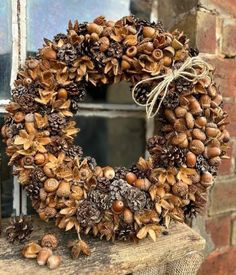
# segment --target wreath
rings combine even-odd
[[[110,21],[101,16],[90,23],[69,22],[67,34],[58,33],[52,40],[44,39],[44,44],[35,57],[28,58],[18,74],[12,94],[12,100],[6,108],[8,112],[2,132],[7,147],[6,151],[10,159],[9,164],[15,167],[14,172],[30,198],[41,219],[47,221],[54,217],[58,227],[65,230],[76,229],[80,240],[80,232],[113,240],[142,239],[149,235],[155,241],[158,234],[166,231],[171,220],[181,222],[203,210],[206,204],[208,187],[212,185],[222,158],[225,158],[229,134],[225,128],[227,115],[223,108],[222,97],[212,78],[213,68],[199,57],[197,50],[189,47],[189,41],[183,33],[178,31],[166,32],[160,23],[151,23],[132,16],[126,16],[116,22]],[[82,148],[72,142],[78,131],[75,121],[71,119],[83,100],[90,85],[99,85],[116,83],[124,80],[130,82],[133,99],[136,103],[146,108],[148,118],[153,117],[158,113],[157,120],[161,125],[158,135],[148,138],[147,149],[151,155],[146,159],[140,157],[136,164],[129,168],[121,167],[100,167],[92,157],[83,155]]]

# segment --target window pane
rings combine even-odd
[[[52,39],[55,34],[66,32],[68,21],[77,19],[81,22],[89,22],[100,15],[105,15],[107,19],[116,20],[131,13],[143,19],[150,19],[152,10],[152,4],[153,0],[102,0],[104,1],[98,0],[56,0],[58,1],[50,0],[33,0],[28,1],[27,10],[27,50],[30,55],[34,54],[37,50],[37,49],[42,47],[44,37]],[[89,89],[87,99],[86,97],[86,102],[99,102],[116,103],[133,103],[127,82],[124,86],[123,82],[121,85],[111,86],[93,87]]]
[[[130,166],[137,161],[140,156],[144,156],[145,150],[145,120],[141,118],[113,118],[91,117],[77,117],[77,125],[81,130],[76,139],[76,144],[82,146],[85,155],[89,155],[96,158],[98,165],[105,166],[105,165],[118,166]]]
[[[1,0],[0,9],[0,99],[5,99],[9,98],[10,94],[10,85],[11,63],[11,1],[7,0]]]
[[[2,207],[2,213],[3,217],[7,217],[11,215],[13,211],[12,204],[13,206],[13,181],[12,170],[8,165],[9,158],[6,156],[5,151],[5,145],[2,141],[2,136],[0,139],[0,153],[1,157],[0,172],[1,193]],[[3,115],[1,115],[0,118],[0,128],[2,127],[3,123]]]

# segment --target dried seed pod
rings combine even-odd
[[[213,183],[213,175],[212,177],[211,173],[207,172],[204,172],[201,177],[201,183],[204,187],[208,187],[212,185]]]
[[[195,122],[193,116],[190,112],[187,112],[185,117],[187,126],[190,130],[191,129],[195,126],[194,125]]]
[[[35,163],[40,166],[45,164],[46,163],[48,159],[48,155],[46,154],[39,153],[35,155],[34,158]]]
[[[182,196],[186,195],[188,191],[188,185],[181,181],[180,181],[176,183],[172,186],[172,190],[175,195]]]
[[[46,247],[52,249],[56,249],[58,245],[58,241],[57,237],[53,234],[47,234],[43,236],[41,240],[41,245],[42,247]]]
[[[37,256],[37,255],[41,249],[41,246],[34,242],[29,242],[31,243],[28,243],[23,247],[22,254],[25,258],[36,258]]]
[[[214,147],[208,146],[205,148],[204,155],[205,157],[209,159],[219,156],[220,156],[221,152],[221,149],[218,147]]]
[[[191,141],[190,145],[190,149],[194,154],[198,155],[203,153],[205,149],[205,148],[204,144],[199,140],[195,139]]]
[[[195,154],[191,152],[188,152],[186,155],[186,160],[187,166],[192,168],[195,167],[196,163],[196,159],[197,159]]]
[[[40,52],[42,57],[50,60],[51,58],[52,60],[55,59],[53,60],[57,59],[57,55],[56,51],[55,51],[50,47],[46,47],[42,48]]]
[[[52,250],[48,248],[44,247],[45,248],[42,248],[39,252],[37,256],[37,262],[39,266],[44,265],[46,264],[48,259],[52,254]]]
[[[137,176],[133,173],[132,172],[128,172],[126,175],[126,181],[130,184],[132,184],[137,180]]]
[[[137,53],[137,47],[136,46],[132,46],[128,48],[127,47],[126,53],[128,57],[134,57]]]
[[[44,187],[45,191],[50,192],[56,191],[59,185],[59,182],[54,178],[51,178],[47,179],[44,183]]]
[[[106,167],[105,167],[103,171],[105,178],[109,179],[113,179],[115,176],[115,172],[113,168],[108,166]]]
[[[49,269],[55,269],[60,266],[61,262],[62,261],[61,256],[57,255],[52,255],[48,258],[47,263],[47,265]]]
[[[120,213],[122,212],[124,208],[124,204],[123,201],[119,200],[115,200],[112,205],[112,210],[116,213]]]
[[[25,114],[24,113],[19,111],[20,112],[16,112],[14,116],[14,118],[15,122],[19,123],[23,121],[25,118]]]
[[[53,170],[50,168],[46,166],[48,165],[44,165],[43,170],[46,176],[52,178],[56,175],[55,174]]]
[[[131,211],[127,208],[125,208],[123,213],[124,217],[124,221],[128,224],[132,224],[134,220],[134,217],[132,211]]]
[[[194,128],[192,132],[192,135],[193,139],[197,139],[201,141],[205,141],[206,139],[206,134],[204,132],[197,128]]]
[[[100,44],[99,48],[101,52],[103,52],[107,50],[109,48],[110,42],[108,38],[104,36],[105,37],[101,37],[98,42],[100,43]]]
[[[177,118],[181,118],[185,117],[185,116],[187,112],[186,108],[179,106],[176,108],[175,109],[175,114]]]
[[[70,183],[67,181],[62,181],[59,185],[58,189],[57,189],[56,193],[58,197],[69,197],[69,196],[71,192],[70,187]]]
[[[103,32],[103,27],[99,25],[98,25],[95,23],[90,23],[88,24],[87,25],[87,29],[89,33],[95,33],[99,35]]]
[[[152,53],[152,57],[153,57],[155,61],[158,61],[162,59],[163,57],[163,53],[161,49],[154,49]]]
[[[206,117],[197,117],[195,121],[195,126],[199,128],[203,128],[207,123],[207,121]]]
[[[65,101],[68,97],[68,93],[66,89],[62,88],[61,88],[57,91],[57,95],[59,99],[65,99]]]
[[[153,28],[148,26],[144,26],[143,29],[143,36],[146,38],[153,38],[155,36],[156,30]]]

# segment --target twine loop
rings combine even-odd
[[[146,109],[147,118],[153,118],[158,112],[160,108],[162,103],[168,92],[168,88],[172,81],[180,77],[190,82],[194,82],[204,78],[209,75],[210,70],[210,66],[204,61],[199,57],[188,57],[179,69],[175,69],[168,73],[163,75],[158,75],[148,78],[144,79],[140,81],[133,87],[132,92],[132,97],[135,103],[140,106],[144,106]],[[135,97],[135,91],[137,87],[143,83],[155,80],[162,79],[164,79],[158,83],[147,95],[147,101],[143,104],[138,102]],[[156,108],[156,103],[158,99],[161,94],[162,96],[159,103]],[[200,67],[201,69],[201,73],[196,69]]]

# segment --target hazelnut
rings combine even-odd
[[[172,144],[174,145],[178,145],[182,143],[187,139],[187,135],[184,133],[180,133],[178,134],[172,138]]]
[[[47,263],[47,265],[49,269],[55,269],[60,266],[61,262],[62,261],[61,256],[57,255],[52,255],[48,258]]]
[[[130,184],[132,184],[137,180],[137,176],[133,173],[132,172],[128,172],[126,175],[126,181]]]
[[[113,202],[112,206],[112,210],[116,213],[120,213],[122,212],[124,208],[124,205],[123,201],[119,200],[117,200]]]
[[[91,23],[87,24],[87,29],[89,33],[95,33],[99,35],[102,33],[103,29],[103,27],[99,25],[98,25],[95,23]]]
[[[172,186],[172,190],[175,195],[182,196],[186,195],[188,192],[188,185],[181,181],[180,181],[176,183]]]
[[[149,188],[151,184],[149,180],[145,178],[146,179],[138,179],[136,180],[134,185],[138,188],[142,190],[143,190],[147,191]]]
[[[41,52],[41,56],[47,59],[57,59],[57,55],[56,51],[55,51],[50,47],[46,47],[42,48]]]

